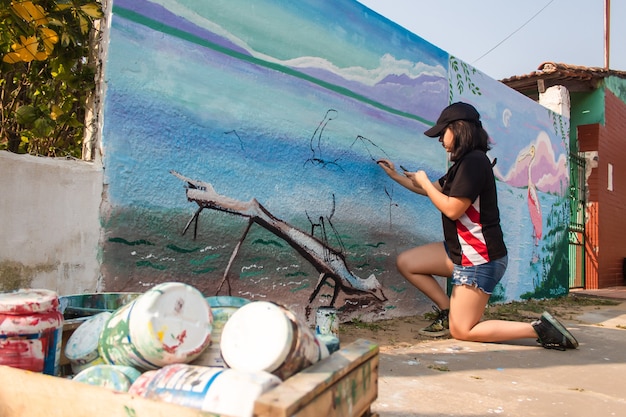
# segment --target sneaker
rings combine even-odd
[[[440,337],[449,335],[449,309],[440,310],[437,306],[433,306],[433,310],[434,310],[437,316],[433,323],[426,327],[418,330],[418,334],[423,336],[434,337]]]
[[[545,349],[555,349],[559,350],[574,349],[578,347],[578,342],[570,332],[555,318],[549,312],[544,312],[538,321],[537,320],[531,323],[538,336],[537,340]]]

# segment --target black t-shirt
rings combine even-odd
[[[450,167],[447,173],[438,180],[444,194],[453,197],[468,198],[473,202],[467,210],[458,220],[454,221],[444,215],[442,217],[445,240],[453,263],[466,266],[483,264],[501,258],[507,254],[500,223],[496,185],[491,163],[486,154],[478,149],[468,153]]]

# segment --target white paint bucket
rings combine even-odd
[[[208,367],[183,364],[175,364],[164,367],[137,380],[128,391],[134,393],[139,393],[146,398],[173,403],[221,415],[226,415],[234,417],[253,417],[254,402],[263,393],[280,384],[280,379],[272,374],[261,371],[251,372],[215,367]]]
[[[223,359],[229,367],[246,371],[269,371],[283,380],[320,360],[324,352],[320,348],[320,344],[311,330],[288,309],[278,304],[264,301],[257,301],[248,304],[238,309],[230,318],[224,327],[221,340],[221,351]]]
[[[106,323],[113,314],[109,312],[103,312],[90,317],[82,323],[76,329],[67,340],[64,352],[65,356],[70,362],[73,373],[77,374],[88,367],[104,363],[98,352],[98,345],[100,336]]]
[[[339,329],[339,321],[336,308],[332,307],[319,307],[316,311],[316,323],[315,327],[316,331],[316,334],[323,335],[330,335],[338,337]]]
[[[242,306],[247,304],[251,301],[245,298],[230,296],[210,296],[212,297],[205,297],[211,308],[213,316],[213,321],[211,335],[211,343],[198,358],[191,362],[194,365],[218,367],[227,367],[221,355],[220,343],[221,339],[221,335],[223,328],[234,312]]]
[[[99,353],[106,363],[111,364],[132,366],[141,370],[157,369],[168,364],[192,362],[209,346],[213,318],[211,310],[203,295],[195,288],[184,283],[170,282],[157,285],[114,312],[104,327],[99,340]]]
[[[42,289],[23,289],[18,291],[0,294],[0,365],[4,365],[36,372],[52,375],[58,375],[62,340],[63,316],[59,309],[59,302],[57,294],[53,291]]]

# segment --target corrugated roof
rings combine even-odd
[[[589,67],[579,66],[561,63],[545,62],[539,66],[537,71],[524,75],[514,76],[500,80],[501,82],[514,89],[521,92],[525,92],[536,91],[556,85],[562,85],[572,92],[589,91],[595,90],[602,79],[610,76],[614,76],[626,79],[626,71],[621,71],[613,70],[597,67]]]

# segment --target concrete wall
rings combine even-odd
[[[23,288],[51,288],[62,295],[97,291],[100,272],[99,254],[100,222],[100,207],[102,191],[102,169],[98,164],[62,159],[43,158],[0,151],[0,282],[0,292]]]

